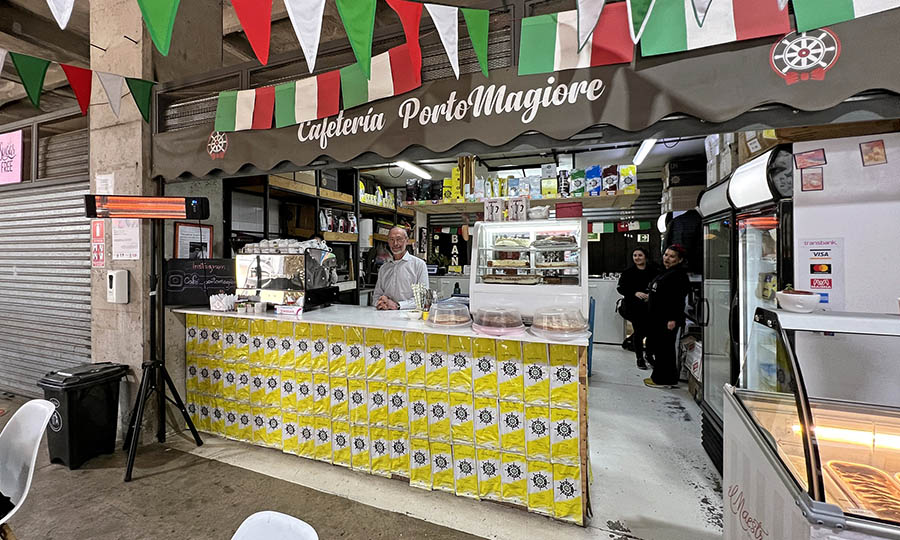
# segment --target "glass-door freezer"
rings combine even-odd
[[[730,215],[704,224],[704,269],[703,292],[705,312],[705,324],[703,330],[703,400],[716,415],[720,423],[723,416],[723,388],[726,383],[732,383],[731,339],[730,335],[731,277],[731,265],[734,222]]]

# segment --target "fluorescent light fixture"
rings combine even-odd
[[[728,184],[728,196],[736,208],[740,209],[773,200],[773,194],[769,186],[767,171],[769,161],[774,149],[738,167],[732,174]]]
[[[632,161],[635,166],[639,166],[654,147],[658,139],[650,138],[643,141],[637,151]]]
[[[429,180],[433,178],[429,173],[422,168],[407,161],[399,161],[395,162],[395,166],[396,165],[413,174],[414,174],[423,179]]]

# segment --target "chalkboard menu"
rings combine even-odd
[[[220,293],[229,294],[234,294],[236,289],[235,268],[235,259],[170,259],[166,261],[163,282],[166,305],[175,305],[194,306],[209,305],[209,296]]]

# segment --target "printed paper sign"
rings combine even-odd
[[[138,260],[140,256],[140,219],[112,219],[112,260]]]
[[[114,194],[114,182],[115,174],[97,174],[95,177],[95,189],[94,193],[100,195],[110,195]]]
[[[800,239],[799,244],[799,271],[796,289],[806,289],[821,295],[821,305],[822,309],[840,311],[844,309],[844,238],[832,238],[828,239]]]
[[[0,134],[0,185],[18,183],[22,182],[22,129],[14,132]]]
[[[93,268],[101,268],[105,267],[105,221],[102,219],[95,219],[91,221],[91,259]]]

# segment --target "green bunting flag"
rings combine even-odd
[[[489,10],[465,8],[461,8],[466,23],[468,34],[483,74],[488,78],[488,47],[489,21],[490,15]]]
[[[145,80],[125,77],[126,82],[136,105],[140,111],[145,122],[150,122],[150,114],[152,98],[152,88],[155,84],[154,82]]]
[[[28,96],[35,108],[39,107],[40,99],[44,80],[50,61],[18,53],[10,52],[9,54],[13,61]]]
[[[376,6],[376,0],[336,0],[337,8],[355,56],[367,79],[371,76],[371,55]]]
[[[167,56],[169,52],[176,15],[181,0],[137,0],[141,12],[151,38],[157,49],[163,56]]]
[[[629,28],[631,34],[632,42],[636,44],[641,38],[654,7],[656,0],[626,0],[628,15],[631,24]]]

